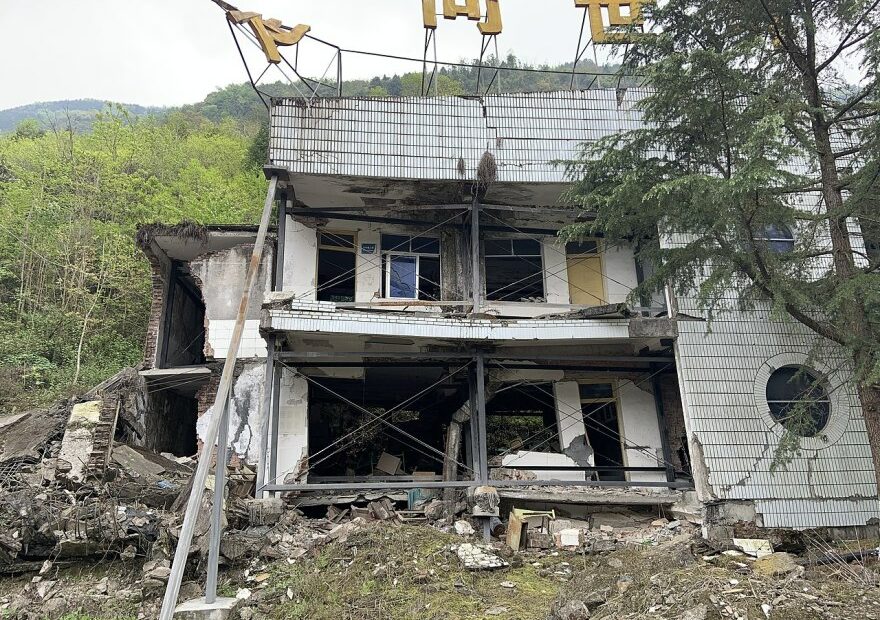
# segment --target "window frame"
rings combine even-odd
[[[547,293],[547,277],[543,241],[532,237],[525,237],[511,236],[498,239],[483,239],[481,244],[482,256],[482,281],[483,292],[487,301],[499,303],[536,303],[534,302],[522,302],[516,299],[491,299],[488,287],[488,275],[489,271],[488,264],[489,259],[498,259],[523,260],[528,263],[530,258],[537,258],[540,263],[539,267],[541,291],[540,297],[546,301]],[[518,241],[529,241],[537,244],[537,254],[517,254],[514,243]],[[487,242],[495,243],[504,242],[510,243],[510,254],[490,254],[487,250]],[[506,287],[510,287],[514,283],[507,283],[498,291],[504,291]],[[516,283],[520,284],[528,278],[524,278]]]
[[[780,223],[772,223],[763,225],[759,235],[753,235],[753,240],[762,244],[770,253],[777,254],[787,254],[793,252],[796,245],[796,241],[794,233],[790,226]],[[776,231],[789,234],[789,237],[771,236],[769,231],[773,227]],[[777,249],[776,245],[781,243],[790,244],[790,246],[783,249]]]
[[[319,281],[321,251],[327,251],[354,254],[355,258],[355,266],[351,276],[353,291],[352,300],[356,302],[357,296],[358,254],[358,231],[346,230],[324,229],[318,228],[316,234],[315,271],[314,270],[315,284],[315,299],[319,299],[321,292],[321,285]],[[344,246],[336,245],[326,245],[321,243],[322,238],[325,234],[339,236],[343,235],[352,237],[352,247],[348,248]]]
[[[424,237],[417,235],[412,235],[393,233],[380,233],[380,251],[381,267],[383,271],[383,282],[382,299],[387,300],[418,301],[422,292],[421,285],[421,257],[427,257],[437,259],[439,268],[441,282],[434,283],[441,287],[442,278],[441,241],[440,237]],[[415,297],[391,297],[391,288],[392,262],[395,257],[415,258]],[[382,239],[384,235],[409,238],[408,249],[392,249],[386,250],[382,244]],[[437,253],[423,252],[416,252],[412,251],[413,238],[421,240],[429,239],[437,242]],[[442,300],[438,299],[433,301],[439,302]]]
[[[829,426],[832,418],[834,405],[827,383],[827,377],[815,369],[805,364],[786,364],[774,369],[767,378],[765,389],[765,401],[770,416],[774,423],[784,428],[788,432],[800,438],[814,438],[821,437]],[[824,423],[820,425],[816,424],[815,432],[809,434],[804,434],[796,430],[792,430],[785,422],[785,418],[778,417],[774,412],[774,405],[793,406],[805,401],[815,403],[821,403],[826,406],[827,414],[823,415]],[[794,370],[795,372],[785,384],[787,386],[792,382],[790,381],[799,375],[809,379],[810,390],[820,389],[822,398],[813,398],[801,400],[784,400],[770,399],[768,394],[771,383],[780,372]]]

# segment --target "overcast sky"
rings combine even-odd
[[[41,101],[88,98],[161,106],[201,101],[209,91],[247,79],[221,10],[210,0],[0,0],[0,109]],[[231,0],[240,9],[258,11],[289,26],[304,23],[312,26],[311,34],[345,48],[421,57],[424,37],[420,0]],[[513,50],[522,59],[534,63],[572,61],[583,14],[570,0],[501,0],[504,31],[498,38],[501,55]],[[452,61],[478,56],[481,38],[475,23],[462,18],[455,21],[440,20],[437,32],[438,59]],[[422,70],[420,65],[344,54],[344,79]],[[303,74],[322,75],[333,53],[312,41],[303,46],[299,57]],[[248,49],[249,58],[259,62],[252,47]],[[442,10],[442,0],[437,0],[438,10]]]

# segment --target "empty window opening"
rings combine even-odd
[[[598,239],[587,239],[579,242],[571,242],[566,244],[567,271],[571,304],[578,305],[594,306],[607,304],[604,283],[602,258]]]
[[[356,264],[355,234],[323,231],[319,233],[318,249],[317,296],[318,301],[343,302],[355,302]]]
[[[505,455],[518,451],[559,452],[560,448],[557,429],[555,407],[551,384],[512,385],[499,389],[486,405],[487,447],[489,458],[495,457],[496,462]]]
[[[484,242],[485,264],[486,296],[489,301],[545,301],[545,297],[541,243],[533,239],[488,239]]]
[[[205,362],[204,352],[205,334],[205,305],[200,291],[182,263],[178,261],[172,261],[167,299],[166,300],[161,355],[157,365],[161,368],[171,368],[179,366],[197,365]]]
[[[613,385],[609,383],[583,383],[579,385],[582,413],[589,443],[593,449],[597,476],[601,480],[625,480],[625,473],[619,469],[625,465],[619,422],[617,401]]]
[[[793,251],[795,245],[794,236],[790,229],[786,226],[781,224],[767,224],[763,229],[760,234],[755,236],[755,240],[766,245],[769,251],[775,253],[785,253]]]
[[[438,238],[428,237],[413,237],[404,235],[384,234],[381,237],[383,280],[383,297],[387,298],[436,301],[440,301],[440,243]]]
[[[466,387],[452,386],[429,389],[446,371],[439,368],[367,368],[364,379],[317,378],[310,386],[308,416],[309,450],[309,480],[331,477],[410,475],[417,472],[442,475],[442,453],[445,448],[446,426],[451,416],[466,400]],[[380,465],[383,454],[391,455],[395,471],[388,472],[388,458]],[[392,429],[375,420],[378,415],[404,432]],[[332,392],[340,395],[358,406],[346,403]],[[422,444],[406,436],[403,432],[417,438]],[[414,395],[426,389],[425,393],[412,400]],[[400,403],[409,400],[401,409]]]
[[[766,398],[772,418],[793,434],[805,437],[817,436],[826,426],[831,414],[831,404],[829,396],[821,378],[814,372],[804,367],[786,366],[773,372],[768,381],[766,391]]]

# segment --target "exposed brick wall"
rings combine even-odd
[[[690,471],[690,458],[688,454],[687,435],[684,418],[684,414],[677,377],[672,374],[665,374],[660,376],[659,381],[661,397],[666,421],[668,438],[672,455],[672,462],[678,470]]]
[[[156,358],[164,304],[164,295],[166,274],[161,262],[156,256],[149,252],[144,252],[151,267],[151,305],[149,319],[147,327],[143,366],[146,370],[153,368],[158,364]]]

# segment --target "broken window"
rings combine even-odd
[[[381,237],[383,278],[383,297],[399,299],[440,300],[440,244],[438,238],[424,237],[413,237],[404,235],[384,234]]]
[[[823,430],[827,424],[831,413],[831,405],[828,393],[818,376],[804,367],[786,366],[773,372],[768,381],[766,389],[766,397],[770,412],[774,420],[784,426],[789,432],[806,437],[813,437]]]
[[[544,301],[543,261],[540,242],[533,239],[487,239],[484,244],[485,260],[486,298],[493,301]]]
[[[625,480],[625,473],[620,469],[625,466],[619,422],[617,401],[613,385],[609,383],[581,383],[579,387],[583,418],[589,442],[594,451],[595,466],[600,480]]]
[[[317,282],[317,299],[321,301],[342,302],[355,302],[356,258],[355,234],[345,233],[322,231],[319,236]]]

